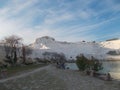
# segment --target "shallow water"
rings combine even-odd
[[[120,61],[102,61],[103,70],[99,71],[102,73],[108,73],[109,72],[111,74],[112,78],[113,78],[120,81]],[[66,68],[68,68],[72,70],[78,70],[78,68],[76,64],[77,63],[66,63]]]
[[[103,63],[102,61],[103,69],[102,71],[105,72],[116,72],[114,73],[120,72],[120,61],[104,61]]]
[[[68,68],[72,70],[78,70],[78,68],[76,64],[77,63],[66,63],[65,66],[66,64],[66,68]]]
[[[114,73],[120,72],[120,61],[102,61],[103,70],[99,71],[105,73],[112,72],[116,72]],[[70,69],[74,70],[78,70],[78,68],[76,64],[77,63],[66,63],[66,69],[68,67]]]

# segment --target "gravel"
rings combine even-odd
[[[86,76],[86,75],[78,71],[72,70],[64,70],[58,69],[52,65],[48,65],[50,66],[47,66],[40,68],[28,73],[26,73],[16,76],[2,80],[0,80],[0,90],[120,90],[120,82],[114,81],[106,81],[100,80],[96,78],[90,76]]]

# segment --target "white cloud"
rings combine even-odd
[[[90,14],[85,11],[83,11],[79,14],[82,19],[88,19],[90,16]]]
[[[68,13],[65,13],[61,15],[57,15],[56,17],[56,15],[52,17],[48,18],[46,18],[44,24],[49,24],[47,25],[51,24],[49,25],[53,24],[64,21],[69,20],[70,20],[74,17],[72,15]],[[56,13],[55,11],[54,13]]]
[[[112,6],[110,7],[109,5],[103,10],[96,12],[89,7],[89,4],[95,1],[96,0],[79,0],[75,1],[72,3],[65,3],[64,0],[59,0],[59,2],[60,2],[58,6],[50,7],[39,7],[41,4],[37,6],[35,6],[38,2],[40,3],[41,2],[42,4],[42,0],[26,0],[28,1],[22,0],[12,0],[12,1],[2,8],[0,8],[0,31],[1,35],[0,38],[2,38],[5,36],[12,34],[16,34],[24,38],[25,40],[25,42],[29,43],[33,42],[35,38],[46,35],[51,36],[57,38],[61,40],[75,41],[82,40],[80,39],[88,40],[96,38],[96,35],[89,35],[89,31],[93,31],[97,28],[110,22],[117,18],[113,18],[106,20],[102,20],[102,22],[98,20],[99,21],[93,22],[93,20],[94,18],[99,19],[102,14],[107,12],[111,9],[116,12],[119,11],[120,11],[119,6],[120,8],[119,3],[116,7],[112,2],[107,2],[107,0],[104,1],[108,3]],[[62,23],[65,22],[72,22],[76,23],[77,20],[77,22],[77,24],[67,26],[67,25],[63,27],[64,26],[58,25],[56,28],[56,24]],[[41,24],[37,23],[37,25],[32,25],[34,20],[37,16],[43,18],[35,21],[37,22],[41,21]],[[82,4],[76,8],[78,9],[72,11],[71,9],[74,9],[76,4],[80,4],[78,3]],[[87,23],[82,21],[83,18],[85,21],[89,20],[92,22]],[[49,0],[44,1],[47,3],[49,3]],[[75,35],[79,33],[79,37],[78,35]],[[77,18],[79,21],[78,23]],[[38,16],[41,15],[43,16]]]

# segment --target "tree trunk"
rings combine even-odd
[[[23,59],[23,63],[24,65],[26,61],[26,57],[25,48],[23,45],[22,49]]]
[[[13,52],[14,56],[13,54],[14,58],[13,56],[14,66],[16,64],[17,60],[17,56],[16,47],[14,45],[14,54]]]

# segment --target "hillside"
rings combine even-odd
[[[83,41],[74,43],[70,42],[64,42],[58,41],[53,38],[48,36],[43,36],[45,37],[37,38],[35,42],[29,45],[29,46],[34,49],[33,50],[32,55],[29,56],[33,58],[39,57],[37,58],[44,58],[43,53],[46,52],[51,52],[64,53],[67,58],[67,59],[71,60],[76,58],[77,55],[83,54],[87,57],[90,58],[91,56],[95,56],[93,57],[103,60],[103,59],[110,60],[114,60],[112,59],[119,60],[120,58],[120,40],[115,40],[100,42],[84,42],[86,41],[82,42]],[[0,46],[0,60],[2,60],[5,56],[3,46]],[[109,53],[111,54],[106,54]]]
[[[116,49],[116,50],[120,49],[120,40],[114,40],[110,41],[106,41],[99,43],[103,46],[102,47],[110,49],[114,49],[112,50]]]
[[[120,40],[115,40],[102,42],[98,43],[92,42],[78,42],[74,43],[70,42],[64,42],[56,41],[54,38],[46,36],[45,37],[37,38],[35,42],[29,46],[34,49],[33,54],[31,55],[33,58],[37,57],[41,57],[39,58],[43,57],[42,54],[42,53],[47,52],[51,52],[64,53],[66,55],[67,59],[75,59],[76,56],[80,54],[84,54],[86,57],[91,58],[89,57],[94,56],[96,58],[101,59],[105,59],[110,58],[111,60],[111,57],[114,58],[118,57],[117,58],[120,56],[112,56],[107,54],[107,52],[111,51],[112,50],[120,50]]]
[[[111,59],[120,60],[120,39],[116,40],[106,41],[100,43],[101,46],[107,50],[103,50],[103,52],[107,53],[110,52],[114,52],[109,55],[108,53],[107,58],[110,58],[108,59],[113,60]],[[116,54],[116,55],[115,56],[115,54]]]

